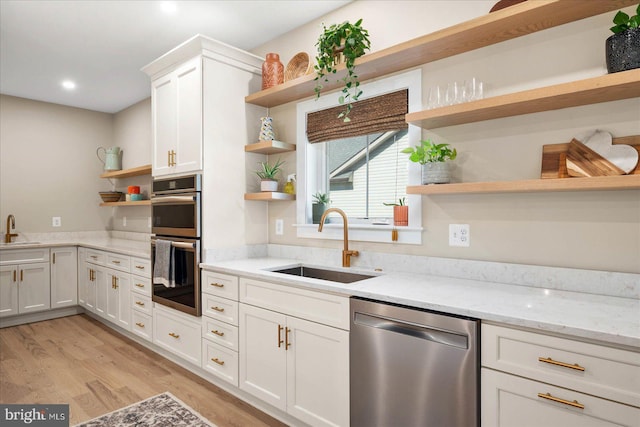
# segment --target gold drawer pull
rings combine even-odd
[[[578,400],[570,401],[553,396],[549,393],[544,394],[542,393],[538,393],[538,397],[549,400],[559,403],[578,408],[579,409],[584,409],[585,405],[582,404],[577,401]]]
[[[113,259],[112,263],[118,265],[120,264],[120,261],[114,260]]]
[[[146,267],[142,266],[136,265],[135,268],[142,270]]]
[[[212,330],[211,332],[216,335],[222,337],[225,335],[224,332],[221,332],[217,330]]]
[[[284,342],[282,339],[281,334],[284,329],[285,328],[278,324],[278,347],[279,349]]]
[[[140,288],[144,288],[145,287],[144,284],[142,284],[136,283],[135,286]]]
[[[144,306],[145,304],[145,303],[140,301],[136,301],[135,303],[140,306]]]
[[[213,358],[210,360],[221,366],[223,366],[225,362],[220,360],[217,358]]]
[[[145,327],[144,323],[136,322],[136,325],[141,328],[144,328]]]
[[[585,371],[585,368],[577,364],[573,364],[573,365],[567,363],[554,360],[550,357],[546,358],[540,357],[537,359],[541,362],[550,364],[562,367],[576,370],[581,371]]]
[[[172,332],[173,333],[169,333],[168,335],[176,339],[177,339],[181,336],[177,334],[176,334]]]
[[[99,259],[98,258],[97,256],[93,255],[92,255],[89,257],[95,260]]]
[[[212,308],[211,306],[211,309],[219,312],[224,312],[225,310],[226,309],[217,306],[213,306]]]
[[[291,345],[290,341],[289,340],[289,334],[291,331],[291,329],[287,327],[285,329],[285,350],[289,350],[288,349]]]
[[[215,283],[211,283],[210,285],[215,287],[222,288],[224,287],[224,284],[219,284],[221,283],[213,282]]]

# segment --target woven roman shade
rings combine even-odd
[[[351,121],[346,123],[338,116],[346,107],[340,106],[307,114],[307,138],[310,143],[316,143],[394,130],[405,129],[408,125],[405,120],[405,116],[408,112],[408,88],[399,91],[355,102],[349,116]]]

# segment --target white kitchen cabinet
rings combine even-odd
[[[16,315],[18,314],[18,289],[17,285],[18,273],[18,265],[4,265],[0,267],[0,317],[6,317]]]
[[[328,322],[341,324],[341,315],[332,320],[320,311],[328,306],[321,293],[240,278],[240,285],[240,388],[299,419],[313,426],[349,425],[349,333],[345,330],[293,316],[288,311],[299,313],[301,309],[298,304],[292,304],[291,300],[307,302],[306,308],[312,307],[308,314],[312,318],[322,318]],[[243,302],[247,300],[255,301],[259,298],[266,305],[273,307],[281,304],[282,313]],[[342,298],[348,303],[348,298],[328,295],[331,306],[339,302],[333,298]],[[290,299],[285,296],[287,290],[293,291]]]
[[[157,345],[179,356],[185,360],[199,366],[201,365],[201,321],[191,316],[166,308],[156,305],[153,314],[153,342]]]
[[[51,248],[51,309],[73,306],[77,305],[78,301],[78,260],[76,247]]]
[[[22,314],[50,309],[50,266],[48,262],[42,263],[24,264],[18,265],[18,280],[17,284],[18,288],[18,313]]]
[[[636,352],[590,343],[494,325],[482,324],[481,406],[483,427],[536,426],[543,425],[551,427],[570,426],[640,426],[640,359]]]
[[[130,274],[108,269],[106,275],[106,292],[107,290],[106,318],[126,330],[131,330],[131,287]]]
[[[152,115],[153,141],[152,174],[156,176],[201,171],[202,164],[202,57],[196,57],[184,63],[174,70],[152,82]]]
[[[47,310],[51,307],[50,277],[49,248],[45,249],[29,249],[6,251],[0,251],[0,317],[7,317],[19,314],[23,314]]]
[[[107,312],[108,302],[108,287],[109,285],[107,277],[107,269],[99,266],[92,266],[93,274],[93,285],[95,289],[95,313],[106,319],[108,318]]]

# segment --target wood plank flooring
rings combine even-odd
[[[282,423],[183,368],[114,331],[97,321],[85,315],[77,315],[63,318],[0,329],[0,403],[65,403],[70,405],[70,425],[85,421],[166,391],[173,394],[219,427],[250,426],[285,426]]]

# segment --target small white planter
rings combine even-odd
[[[276,180],[261,180],[261,191],[266,192],[276,192],[278,189],[278,181]]]
[[[450,166],[448,162],[431,162],[429,163],[425,163],[422,167],[422,184],[442,184],[451,182]]]

